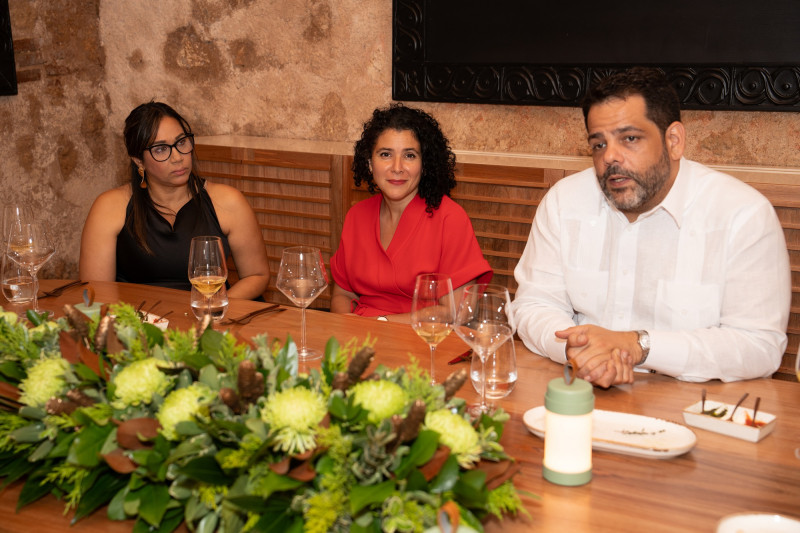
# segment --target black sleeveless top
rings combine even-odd
[[[150,205],[147,210],[147,231],[146,240],[154,255],[148,255],[137,243],[128,225],[133,213],[132,199],[127,205],[125,224],[117,239],[116,252],[116,281],[152,285],[191,291],[191,285],[188,280],[188,261],[191,239],[196,236],[207,235],[221,236],[226,257],[230,257],[230,248],[226,237],[222,231],[209,195],[203,187],[196,200],[190,200],[178,211],[173,227]]]

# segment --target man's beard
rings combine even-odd
[[[671,170],[669,156],[665,147],[660,160],[642,173],[638,173],[627,170],[615,165],[609,166],[598,180],[604,194],[611,204],[621,211],[636,211],[659,193],[669,178]],[[608,179],[612,176],[622,176],[634,180],[634,186],[622,195],[615,195],[608,186]]]

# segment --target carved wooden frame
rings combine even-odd
[[[455,64],[435,63],[426,60],[424,36],[426,0],[393,0],[393,47],[392,96],[394,100],[550,106],[579,106],[589,84],[627,65],[581,65],[553,66],[534,64]],[[677,91],[684,109],[759,111],[800,111],[800,64],[775,66],[739,65],[713,65],[657,66],[663,70]]]

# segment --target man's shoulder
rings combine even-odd
[[[763,194],[750,185],[736,177],[692,160],[684,160],[688,170],[690,179],[689,186],[694,189],[693,195],[700,194],[707,197],[711,196],[722,199],[726,202],[756,203],[769,202]]]

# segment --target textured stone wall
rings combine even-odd
[[[76,276],[81,227],[91,202],[101,192],[125,180],[126,160],[120,134],[124,118],[135,105],[153,99],[168,102],[185,115],[198,135],[237,134],[317,140],[354,141],[372,109],[391,100],[391,0],[12,0],[10,8],[19,82],[19,95],[0,98],[0,187],[4,201],[30,200],[53,229],[60,250],[43,271],[46,277]],[[439,118],[455,149],[493,152],[521,152],[550,155],[586,155],[586,146],[581,113],[573,108],[419,104]],[[686,112],[684,117],[689,133],[688,155],[705,163],[800,167],[800,113]]]

